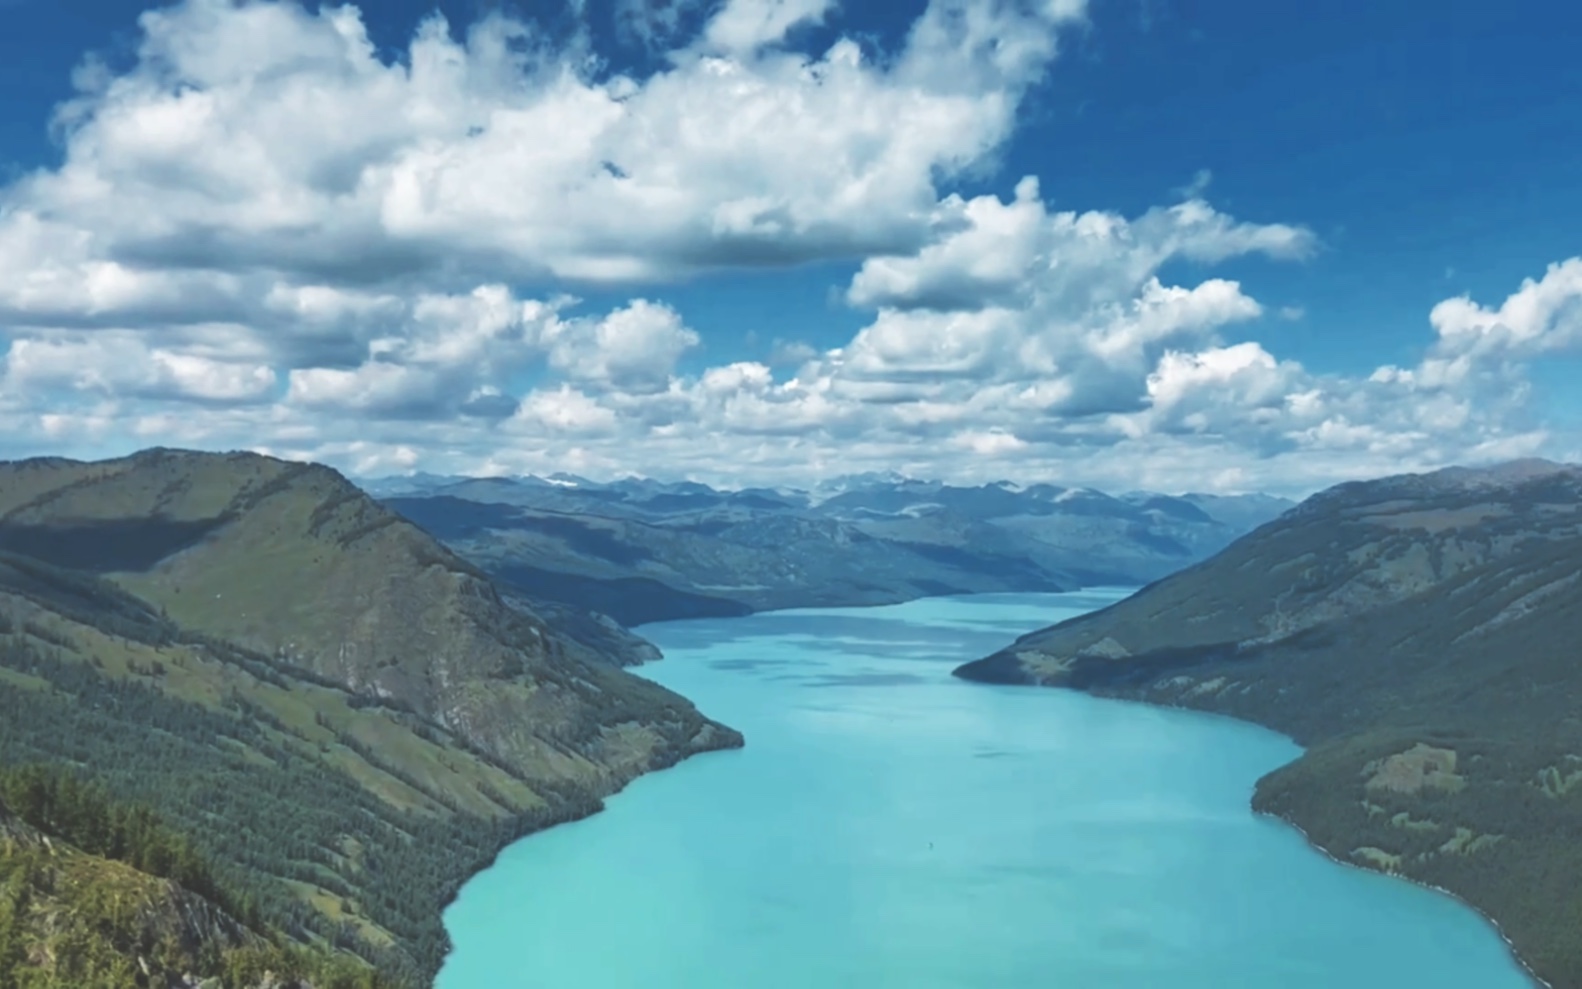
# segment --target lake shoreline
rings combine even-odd
[[[1261,810],[1249,802],[1248,808],[1255,816],[1276,820],[1296,831],[1310,848],[1328,860],[1345,867],[1382,876],[1445,896],[1474,913],[1491,927],[1505,945],[1511,958],[1537,989],[1555,989],[1554,985],[1539,975],[1524,957],[1496,918],[1452,890],[1396,872],[1389,872],[1340,858],[1313,838],[1298,822],[1278,813]],[[1045,683],[1024,682],[1010,685],[1052,688],[1097,698],[1141,705],[1158,709],[1187,712],[1260,728],[1295,742],[1279,730],[1255,720],[1223,712],[1173,703],[1159,703],[1123,694],[1094,692]],[[965,682],[987,682],[969,679]]]
[[[1554,985],[1539,975],[1524,957],[1496,918],[1452,890],[1396,872],[1389,872],[1338,857],[1328,848],[1318,842],[1298,822],[1278,813],[1261,810],[1249,803],[1249,809],[1257,816],[1276,820],[1295,830],[1304,840],[1309,847],[1327,859],[1340,865],[1399,881],[1445,896],[1473,912],[1490,926],[1505,944],[1512,959],[1533,984],[1540,989],[1555,989]],[[1173,710],[1186,710],[1228,719],[1237,723],[1254,725],[1283,735],[1278,730],[1254,720],[1227,713],[1173,704],[1159,704],[1139,698],[1111,695],[1087,694],[1091,696],[1109,696],[1113,699]]]
[[[464,887],[475,878],[494,867],[502,854],[517,843],[559,827],[588,820],[606,811],[608,799],[617,796],[638,780],[673,769],[697,757],[745,748],[745,735],[732,727],[732,735],[724,736],[726,743],[679,753],[665,753],[670,756],[616,784],[610,791],[601,794],[590,792],[585,800],[573,806],[562,807],[560,814],[539,822],[505,841],[474,868],[468,868],[454,886],[442,898],[438,906],[441,917],[459,898]],[[446,930],[446,957],[455,949]]]
[[[1278,813],[1261,810],[1249,802],[1248,808],[1256,816],[1278,821],[1296,831],[1310,848],[1329,860],[1345,867],[1382,876],[1389,879],[1400,881],[1447,897],[1474,913],[1491,927],[1505,945],[1512,959],[1537,989],[1555,989],[1554,985],[1539,975],[1524,957],[1496,918],[1452,890],[1416,879],[1403,873],[1389,872],[1340,858],[1313,838],[1298,822]],[[1173,703],[1159,703],[1126,694],[1094,692],[1066,687],[1059,684],[1023,682],[1011,686],[1028,686],[1066,690],[1086,696],[1142,705],[1158,709],[1188,712],[1261,728],[1295,741],[1277,729],[1258,721],[1224,712]],[[986,682],[970,680],[966,682]]]
[[[1505,944],[1512,958],[1534,985],[1543,989],[1555,989],[1554,985],[1542,978],[1522,956],[1520,952],[1496,919],[1455,892],[1440,886],[1418,880],[1404,874],[1388,872],[1342,859],[1318,842],[1297,822],[1277,813],[1252,808],[1253,815],[1278,821],[1294,830],[1302,837],[1309,847],[1327,859],[1339,865],[1406,883],[1444,896],[1460,904],[1479,916],[1494,930]],[[1256,724],[1245,720],[1243,723]]]

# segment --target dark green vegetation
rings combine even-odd
[[[1488,471],[1455,470],[1338,486],[1315,497],[1208,560],[1107,609],[1028,635],[1003,652],[956,671],[968,679],[1060,685],[1106,695],[1221,712],[1268,725],[1310,747],[1300,759],[1259,781],[1253,805],[1295,823],[1334,857],[1448,889],[1495,918],[1533,972],[1557,987],[1582,985],[1582,469],[1525,461]]]
[[[637,775],[704,750],[739,745],[741,736],[704,718],[684,699],[615,668],[647,643],[591,615],[500,593],[482,574],[327,469],[255,456],[154,451],[94,465],[55,460],[0,464],[0,765],[49,764],[121,801],[157,808],[182,850],[176,859],[207,862],[204,873],[165,874],[192,895],[201,894],[296,943],[354,954],[410,984],[426,983],[447,950],[439,912],[464,879],[520,834],[598,810],[600,799]],[[41,822],[77,835],[87,851],[107,850],[54,819]]]
[[[224,884],[188,840],[145,807],[112,802],[98,786],[83,784],[71,773],[28,767],[0,774],[0,954],[0,989],[131,989],[193,985],[195,979],[231,989],[378,989],[391,985],[373,969],[348,954],[298,945],[261,921],[247,892]]]
[[[775,608],[882,604],[939,594],[1005,591],[1051,591],[1098,584],[1133,584],[1162,576],[1212,552],[1291,504],[1272,498],[1169,497],[1143,494],[1115,498],[1093,491],[1040,485],[1024,489],[1005,484],[963,487],[893,478],[858,477],[817,492],[754,490],[726,492],[698,484],[631,479],[605,484],[570,477],[457,479],[423,477],[370,483],[391,507],[509,586],[532,596],[602,612],[628,625],[667,619],[728,616]]]

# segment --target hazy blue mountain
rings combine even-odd
[[[367,490],[506,584],[537,599],[592,609],[627,624],[792,607],[879,604],[938,594],[1013,591],[1056,591],[1091,585],[1146,583],[1202,559],[1254,526],[1275,517],[1293,503],[1269,496],[1171,496],[1144,492],[1118,497],[1094,490],[1042,484],[1024,488],[1009,481],[966,487],[888,474],[864,474],[830,480],[811,490],[768,489],[719,490],[703,484],[630,477],[605,483],[568,475],[478,478],[385,478],[364,483]]]

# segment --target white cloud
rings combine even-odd
[[[1126,301],[1166,263],[1177,258],[1212,263],[1242,254],[1261,253],[1277,258],[1299,259],[1315,251],[1316,239],[1305,229],[1284,224],[1241,224],[1198,199],[1150,211],[1133,221],[1106,211],[1047,213],[1035,177],[1026,177],[1017,184],[1013,201],[1005,203],[990,195],[963,201],[953,196],[942,205],[960,222],[958,231],[910,256],[882,257],[867,260],[853,282],[847,297],[856,305],[913,308],[970,308],[1034,294],[1054,304],[1076,309]]]
[[[1531,390],[1525,374],[1528,364],[1547,355],[1582,352],[1582,257],[1551,264],[1542,279],[1528,279],[1495,310],[1478,304],[1465,295],[1439,302],[1428,316],[1438,336],[1417,368],[1381,367],[1372,375],[1373,382],[1396,384],[1425,399],[1439,393],[1458,393],[1487,409],[1511,409],[1523,405]]]
[[[583,51],[551,51],[529,26],[501,16],[486,17],[455,41],[442,19],[425,21],[400,63],[379,58],[354,7],[326,8],[314,15],[288,3],[190,0],[142,15],[137,63],[125,74],[83,73],[86,90],[60,110],[67,159],[60,169],[35,173],[9,190],[0,230],[0,251],[9,257],[40,241],[61,285],[87,270],[104,284],[83,309],[169,290],[136,284],[139,273],[180,279],[195,272],[271,270],[310,282],[416,280],[452,290],[459,273],[486,280],[554,275],[595,280],[661,278],[709,267],[912,249],[926,237],[936,206],[935,180],[979,163],[1009,135],[1018,99],[1053,54],[1056,29],[1080,13],[1080,3],[1033,11],[1014,4],[936,0],[892,66],[865,63],[855,42],[842,40],[820,56],[764,48],[793,26],[823,17],[825,0],[732,0],[708,24],[701,42],[717,54],[677,51],[671,67],[644,80],[596,77]],[[30,261],[0,277],[0,305],[34,310],[45,303]]]
[[[782,40],[790,29],[801,24],[822,22],[834,0],[729,0],[706,27],[702,40],[707,48],[737,56],[749,55],[764,46]]]
[[[157,400],[175,399],[202,402],[255,402],[270,396],[277,380],[273,368],[257,363],[217,360],[198,354],[148,348],[140,335],[128,332],[105,332],[90,342],[63,336],[14,340],[7,354],[0,382],[7,391],[19,394],[55,390],[102,397],[135,397]]]
[[[397,416],[422,413],[438,402],[441,383],[432,372],[388,362],[371,361],[351,370],[324,368],[297,369],[290,372],[287,401],[292,404],[316,410]]]
[[[515,416],[503,426],[506,430],[542,435],[570,434],[580,436],[610,434],[616,429],[619,420],[613,410],[600,405],[588,395],[568,385],[561,385],[558,389],[551,391],[535,391],[524,399]]]
[[[896,51],[873,52],[846,38],[810,55],[795,45],[835,10],[827,0],[730,0],[705,20],[697,3],[623,5],[638,40],[672,46],[662,70],[642,78],[602,75],[585,36],[556,51],[533,28],[495,15],[456,36],[431,19],[396,61],[375,52],[356,9],[191,0],[144,15],[137,60],[123,73],[95,63],[78,72],[82,93],[60,110],[65,162],[0,189],[0,331],[9,345],[0,379],[0,442],[6,452],[99,452],[156,442],[257,447],[368,471],[476,469],[688,474],[721,481],[805,481],[813,474],[893,467],[965,480],[1048,478],[1122,487],[1291,486],[1456,460],[1556,448],[1529,405],[1528,361],[1582,348],[1582,258],[1561,262],[1493,308],[1460,297],[1428,312],[1421,361],[1350,375],[1316,373],[1286,358],[1264,319],[1303,319],[1299,306],[1264,307],[1249,285],[1202,270],[1247,254],[1298,262],[1320,246],[1301,225],[1237,220],[1205,202],[1206,172],[1182,191],[1183,201],[1139,214],[1051,210],[1035,176],[1022,177],[1008,197],[949,193],[959,177],[990,178],[1027,91],[1040,80],[1084,5],[1073,0],[932,0]],[[872,316],[842,347],[780,340],[761,362],[691,328],[663,285],[712,268],[782,268],[809,261],[857,262],[844,299]],[[627,301],[586,307],[565,292],[589,281]]]
[[[966,430],[953,435],[949,441],[952,446],[965,449],[977,455],[985,457],[994,457],[1027,449],[1028,444],[1011,433],[1001,430]]]
[[[1212,261],[1250,252],[1295,259],[1312,252],[1315,239],[1301,227],[1240,223],[1198,201],[1151,210],[1133,221],[1113,213],[1047,213],[1035,180],[1024,177],[1008,204],[990,195],[951,203],[964,220],[958,228],[910,257],[871,258],[854,277],[847,296],[855,304],[881,306],[879,316],[841,355],[844,371],[872,378],[958,376],[986,382],[1023,382],[1045,412],[1079,416],[1135,410],[1147,401],[1146,380],[1168,348],[1186,349],[1215,345],[1220,327],[1260,317],[1263,308],[1234,282],[1212,278],[1192,287],[1162,285],[1157,272],[1172,259]]]
[[[700,0],[615,0],[614,13],[618,37],[624,42],[637,44],[648,49],[659,49],[670,45],[678,36],[685,20],[689,19],[700,4]],[[580,13],[582,0],[577,0],[573,7]]]
[[[1163,410],[1176,408],[1192,397],[1211,391],[1222,397],[1227,389],[1234,389],[1236,403],[1243,406],[1264,406],[1281,399],[1289,392],[1286,383],[1280,379],[1278,363],[1258,343],[1247,342],[1230,347],[1212,349],[1196,353],[1166,353],[1155,371],[1147,377],[1147,389],[1153,408]]]
[[[873,323],[861,331],[841,355],[838,366],[853,377],[885,379],[904,378],[936,379],[950,377],[987,378],[1017,360],[1016,349],[1024,334],[1019,312],[998,307],[971,312],[907,312],[883,309]]]
[[[1441,302],[1433,308],[1429,318],[1440,337],[1439,355],[1445,358],[1469,354],[1525,358],[1548,352],[1582,348],[1582,258],[1573,258],[1561,263],[1551,264],[1541,280],[1525,279],[1518,291],[1509,296],[1497,310],[1488,309],[1463,296]]]
[[[464,295],[421,293],[411,299],[311,294],[311,308],[353,340],[361,338],[363,351],[354,367],[309,367],[290,370],[287,403],[323,410],[410,417],[430,417],[488,406],[498,409],[502,385],[553,347],[563,346],[563,336],[574,333],[558,314],[575,299],[519,300],[503,285],[483,285]],[[600,359],[598,338],[587,346],[588,362]],[[371,309],[384,319],[375,323],[363,318]],[[350,323],[336,319],[349,313]]]
[[[550,365],[565,372],[573,380],[632,391],[652,391],[664,388],[680,355],[700,342],[698,334],[684,326],[679,315],[668,306],[640,298],[596,321],[583,320],[552,324],[548,341]]]
[[[1016,185],[1014,201],[1004,205],[994,196],[981,196],[967,202],[952,198],[947,205],[958,214],[964,228],[913,256],[876,257],[866,261],[850,286],[847,299],[857,306],[898,306],[939,308],[970,308],[1013,297],[1028,275],[1047,236],[1047,223],[1036,177],[1025,177]]]

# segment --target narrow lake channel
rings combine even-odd
[[[1051,690],[973,685],[950,677],[954,665],[992,652],[1024,632],[1111,603],[1122,591],[932,598],[883,608],[805,610],[644,626],[667,658],[639,671],[694,700],[704,712],[745,732],[746,750],[707,755],[635,782],[599,816],[523,839],[467,885],[445,916],[455,947],[437,989],[1082,989],[1277,987],[1281,989],[1528,989],[1493,928],[1458,902],[1411,885],[1334,864],[1309,848],[1295,830],[1251,814],[1248,801],[1256,778],[1300,752],[1290,740],[1248,724]]]

